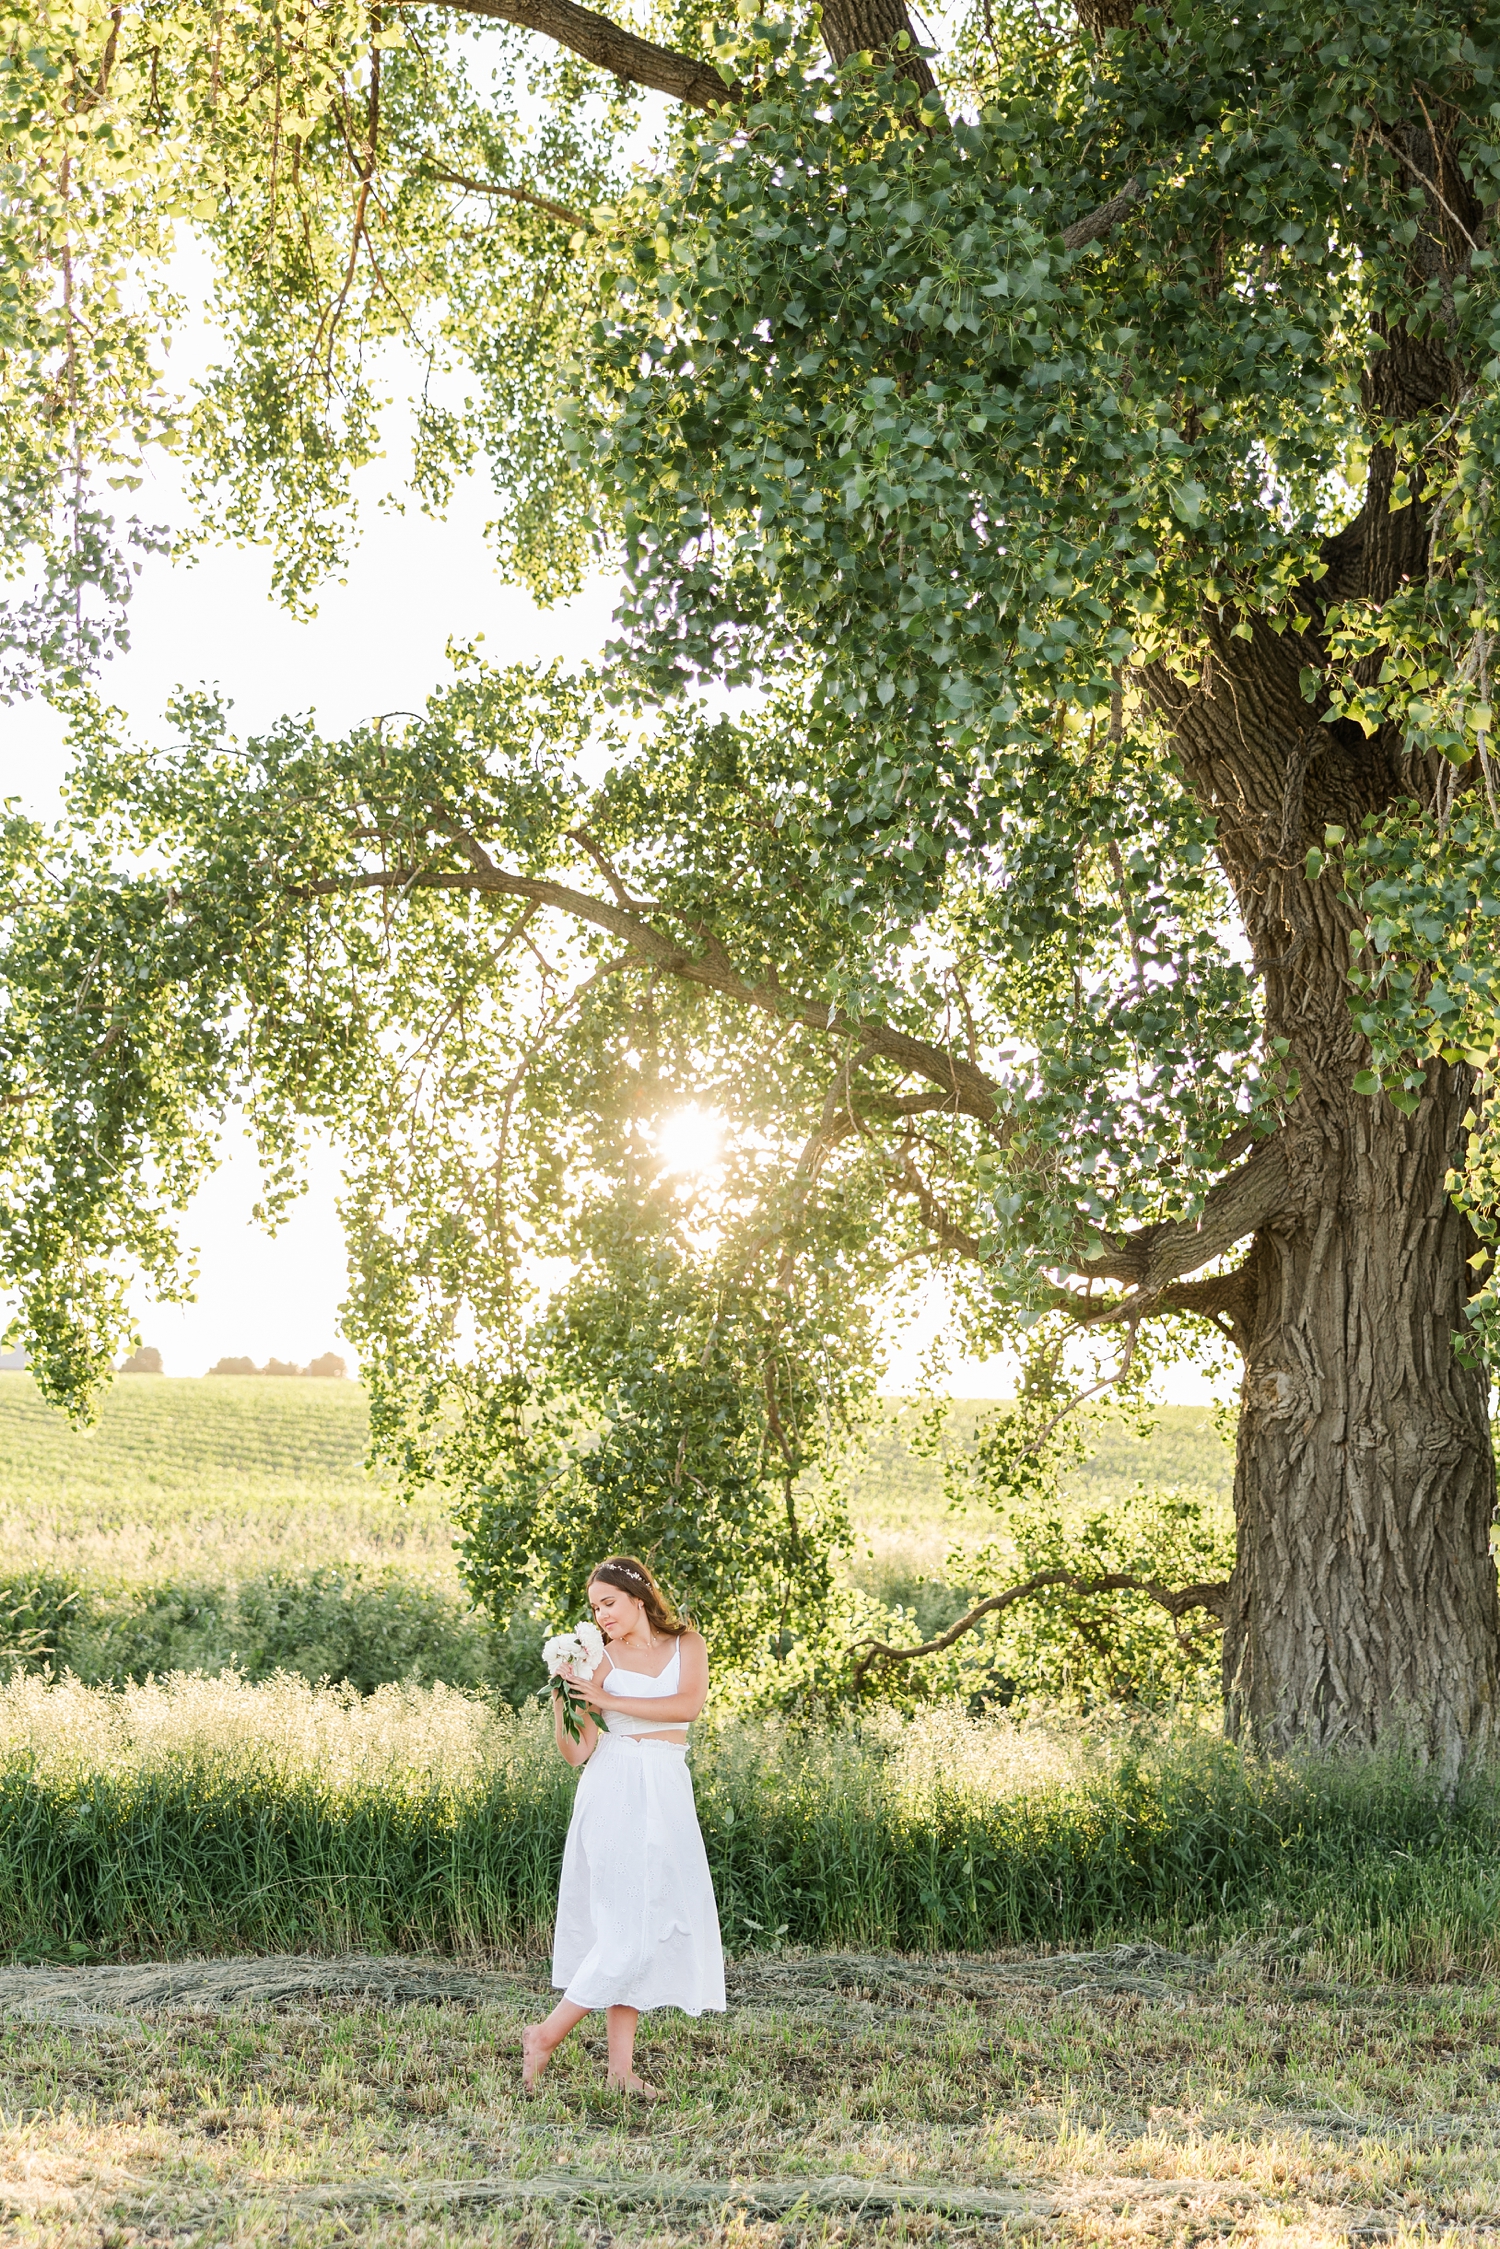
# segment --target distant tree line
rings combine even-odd
[[[304,1366],[270,1357],[264,1367],[258,1367],[250,1357],[222,1356],[208,1371],[209,1376],[270,1376],[344,1378],[348,1371],[344,1358],[332,1352],[325,1352]],[[120,1374],[146,1374],[161,1375],[165,1372],[161,1353],[158,1348],[142,1346],[122,1362],[118,1370]]]
[[[344,1358],[332,1352],[327,1352],[311,1360],[305,1367],[271,1357],[263,1367],[257,1367],[252,1359],[245,1357],[222,1357],[208,1372],[209,1376],[267,1376],[344,1378],[348,1371]]]

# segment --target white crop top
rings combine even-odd
[[[601,1691],[639,1698],[673,1695],[678,1691],[680,1676],[680,1644],[679,1640],[664,1670],[657,1676],[636,1673],[614,1666],[601,1683]],[[625,1713],[612,1711],[604,1714],[605,1729],[613,1735],[642,1735],[686,1731],[686,1720],[654,1721]]]

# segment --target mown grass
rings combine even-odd
[[[1201,1946],[1253,1939],[1319,1959],[1343,1976],[1474,1973],[1492,1966],[1500,1930],[1500,1795],[1487,1779],[1449,1803],[1399,1763],[1271,1765],[1252,1762],[1200,1730],[1167,1727],[1104,1734],[941,1712],[819,1733],[745,1724],[711,1729],[694,1750],[696,1790],[724,1925],[732,1943],[986,1951],[1001,1946],[1097,1944],[1142,1935]],[[180,1679],[114,1694],[18,1676],[0,1694],[0,1943],[14,1955],[81,1957],[164,1951],[429,1948],[470,1953],[543,1944],[550,1926],[573,1779],[551,1748],[540,1712],[515,1713],[447,1690],[386,1689],[365,1699],[284,1679],[258,1689],[232,1680]]]
[[[1186,2249],[1217,2241],[1289,2249],[1341,2249],[1361,2240],[1478,2245],[1500,2225],[1500,2008],[1494,1988],[1371,1994],[1227,1976],[1202,1989],[1135,1994],[1014,1987],[977,2002],[938,1991],[908,2010],[792,1988],[779,2000],[748,1996],[724,2018],[647,2017],[639,2057],[667,2099],[653,2111],[604,2093],[602,2027],[592,2023],[558,2055],[535,2101],[518,2090],[519,2027],[546,2004],[540,1978],[516,1973],[479,2007],[386,2007],[341,2001],[75,2022],[11,2020],[0,2027],[0,2195],[8,2206],[5,2241],[35,2249],[128,2249],[147,2242],[311,2249],[353,2240],[377,2249],[487,2242],[513,2249],[601,2249],[609,2242],[763,2249],[1030,2238],[1040,2244]],[[1026,2216],[988,2228],[925,2215],[745,2216],[733,2207],[736,2185],[771,2179],[803,2190],[831,2177],[922,2188],[1010,2190]],[[673,2215],[669,2193],[678,2180],[718,2182],[723,2203],[696,2216]],[[500,2213],[480,2199],[485,2181],[530,2183],[534,2200]],[[545,2183],[560,2176],[594,2183],[584,2205],[558,2215]]]

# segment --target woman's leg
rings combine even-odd
[[[622,2089],[641,2093],[650,2098],[657,2098],[656,2091],[637,2075],[634,2064],[634,2044],[640,2011],[633,2007],[617,2005],[607,2009],[608,2055],[608,2083]]]
[[[529,2090],[534,2088],[552,2053],[570,2031],[590,2010],[565,1999],[560,2002],[542,2024],[524,2026],[522,2033],[523,2065],[523,2084]]]

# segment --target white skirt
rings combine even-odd
[[[673,2005],[691,2015],[725,2009],[724,1969],[718,1915],[683,1747],[603,1733],[579,1780],[563,1859],[552,1957],[552,1982],[573,2004],[592,2009],[624,2004],[644,2011]]]

